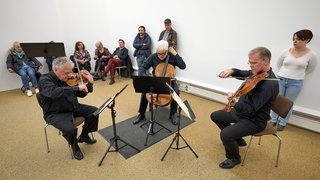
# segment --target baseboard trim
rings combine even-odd
[[[212,100],[219,103],[226,104],[227,104],[226,94],[228,94],[226,92],[219,90],[206,87],[192,83],[179,79],[177,79],[179,86],[180,91],[181,91],[199,96],[208,99]],[[320,133],[320,116],[315,115],[300,111],[294,109],[293,113],[288,124],[303,128],[309,130],[319,133]]]

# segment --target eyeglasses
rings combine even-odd
[[[71,72],[66,72],[62,70],[59,72],[61,72],[65,75],[69,76],[73,74],[72,70]]]
[[[164,56],[168,53],[166,52],[162,53],[157,53],[158,56]]]

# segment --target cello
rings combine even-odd
[[[168,63],[169,58],[169,54],[168,53],[165,63],[161,63],[157,65],[154,71],[154,76],[159,77],[168,77],[174,79],[175,75],[175,71],[174,66]],[[171,93],[169,94],[153,94],[152,96],[153,104],[157,106],[161,106],[161,107],[169,105],[172,101],[172,97]],[[150,94],[146,94],[146,97],[149,102],[151,101],[151,96]],[[171,83],[170,81],[170,85],[171,87]]]

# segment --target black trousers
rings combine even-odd
[[[148,101],[146,97],[146,93],[142,93],[141,96],[139,109],[139,113],[141,114],[145,114],[148,104]],[[178,106],[176,102],[173,99],[170,105],[170,115],[177,113],[177,106]],[[172,80],[172,85],[171,85],[175,92],[179,95],[180,95],[179,87],[178,86],[175,80],[173,82]]]
[[[233,109],[229,112],[225,112],[224,110],[220,110],[212,113],[211,116],[211,120],[221,129],[220,136],[221,139],[225,148],[226,157],[229,159],[240,159],[241,157],[239,153],[239,147],[237,141],[238,140],[245,136],[257,133],[263,130],[263,127],[260,126],[256,124],[252,121],[247,119],[241,119],[234,115],[234,109]]]
[[[75,143],[77,138],[77,127],[74,126],[73,121],[74,117],[84,117],[85,119],[84,125],[82,127],[82,131],[81,136],[85,137],[89,135],[87,134],[91,132],[97,131],[98,126],[98,122],[99,116],[93,116],[93,112],[97,110],[97,108],[93,106],[81,104],[80,103],[76,111],[72,112],[59,113],[50,115],[46,117],[46,122],[49,123],[61,131],[68,142],[71,145]]]

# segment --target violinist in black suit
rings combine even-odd
[[[229,92],[227,97],[229,101],[227,108],[223,110],[216,111],[211,114],[211,120],[221,129],[220,136],[221,139],[225,148],[225,154],[227,159],[218,165],[222,168],[232,168],[241,162],[241,157],[239,153],[239,146],[245,146],[246,142],[242,137],[260,132],[265,128],[270,117],[270,110],[279,92],[278,81],[263,80],[255,84],[253,82],[250,92],[245,92],[237,100],[237,92],[233,93]],[[225,78],[232,76],[235,77],[252,78],[256,78],[260,76],[264,78],[277,78],[270,67],[271,53],[267,48],[261,47],[257,47],[249,52],[248,57],[248,62],[251,70],[240,70],[235,68],[222,71],[219,75],[220,77]]]

